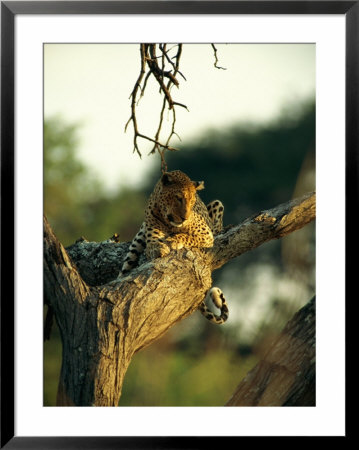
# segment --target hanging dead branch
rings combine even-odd
[[[131,115],[125,126],[125,132],[132,121],[134,133],[134,137],[133,141],[134,147],[133,151],[141,157],[142,155],[139,148],[138,139],[141,138],[153,143],[153,146],[149,154],[153,154],[157,151],[160,155],[162,172],[167,171],[167,165],[165,159],[165,151],[177,151],[178,149],[170,145],[171,139],[175,136],[181,141],[180,137],[175,130],[176,120],[176,107],[188,109],[185,104],[175,101],[171,92],[173,86],[179,88],[179,76],[186,80],[185,75],[179,70],[182,53],[183,44],[177,44],[169,46],[168,44],[140,44],[140,55],[141,65],[140,72],[130,96],[131,102]],[[162,108],[159,114],[159,121],[157,129],[153,137],[148,136],[140,131],[137,119],[137,107],[141,98],[143,97],[147,86],[150,79],[153,79],[159,87],[159,91],[163,96]],[[171,128],[166,139],[162,139],[160,135],[162,130],[164,115],[167,110],[172,116]],[[211,45],[214,51],[215,60],[214,65],[217,69],[227,70],[218,65],[217,49],[213,43]]]
[[[138,138],[146,139],[154,144],[150,153],[154,153],[157,149],[161,157],[161,165],[165,171],[164,151],[167,150],[173,151],[177,149],[169,145],[173,135],[178,136],[175,130],[176,116],[175,109],[177,106],[187,109],[187,106],[174,100],[171,93],[172,86],[179,87],[178,75],[185,79],[184,75],[180,72],[179,67],[182,51],[182,44],[178,44],[174,47],[168,48],[167,44],[140,44],[141,64],[140,73],[131,94],[131,115],[125,127],[126,131],[128,126],[132,121],[134,130],[134,150],[141,156],[138,144]],[[154,139],[140,132],[137,121],[136,110],[139,100],[144,94],[149,80],[151,77],[155,80],[159,87],[159,91],[163,96],[163,102],[160,114],[158,127]],[[162,127],[164,114],[166,109],[172,112],[172,125],[170,133],[165,141],[161,141],[160,134]],[[175,55],[171,57],[170,52],[175,48],[177,49]]]

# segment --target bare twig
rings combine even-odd
[[[217,49],[214,44],[211,44],[212,47],[214,51],[215,62],[214,63],[214,67],[218,69],[227,70],[226,68],[216,65],[218,64]]]
[[[179,70],[179,64],[182,51],[182,44],[178,44],[174,47],[168,49],[166,44],[148,44],[140,44],[141,62],[141,66],[140,73],[131,94],[131,115],[125,127],[125,132],[128,126],[132,121],[134,132],[134,150],[141,156],[138,144],[138,137],[154,143],[151,153],[159,152],[161,159],[161,168],[167,167],[165,163],[164,154],[166,150],[172,151],[176,149],[170,145],[171,138],[178,135],[175,130],[176,116],[175,107],[181,107],[188,110],[187,106],[174,100],[171,93],[171,88],[174,86],[178,87],[179,83],[176,77],[179,73],[185,79],[184,75]],[[153,76],[159,87],[160,93],[163,94],[163,102],[159,117],[159,123],[154,138],[147,136],[139,131],[136,115],[136,108],[140,99],[144,94],[148,81]],[[171,129],[166,141],[162,141],[160,134],[162,129],[164,113],[166,108],[172,111],[172,124]],[[171,60],[168,53],[177,46],[177,52]],[[161,52],[157,56],[157,50]]]
[[[140,44],[141,62],[141,68],[140,73],[130,97],[131,99],[131,116],[125,126],[125,132],[127,129],[127,127],[132,120],[134,128],[134,151],[136,151],[141,158],[141,154],[138,147],[137,142],[137,138],[139,134],[138,132],[138,128],[136,116],[136,101],[138,89],[141,89],[141,82],[144,76],[145,72],[145,50],[146,52],[145,44]]]
[[[178,50],[177,55],[173,58],[176,59],[176,64],[169,58],[168,53],[169,49],[167,52],[166,49],[166,43],[162,48],[162,44],[159,44],[159,48],[162,50],[163,47],[163,57],[166,58],[167,62],[172,66],[175,71],[175,76],[177,72],[178,73],[182,76],[184,80],[186,80],[185,76],[178,70],[179,60],[178,56],[180,57],[182,49],[182,44],[178,44]]]

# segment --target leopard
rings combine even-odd
[[[137,265],[140,255],[144,252],[148,260],[167,256],[173,250],[178,250],[184,248],[212,248],[214,243],[214,237],[222,231],[224,207],[221,201],[215,200],[205,205],[198,194],[199,191],[204,189],[204,181],[192,181],[186,174],[179,170],[168,172],[163,172],[148,200],[145,212],[145,219],[135,237],[133,238],[119,274],[120,277],[125,276]],[[200,303],[198,309],[206,319],[215,324],[222,324],[228,319],[229,313],[228,305],[221,289],[217,287],[212,287],[209,292],[210,297],[215,306],[220,310],[220,315],[214,314],[207,306],[204,300]]]

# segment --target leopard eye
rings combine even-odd
[[[178,195],[176,195],[176,199],[180,202],[178,203],[182,203],[183,201],[183,197],[182,197]]]

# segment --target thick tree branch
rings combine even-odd
[[[315,204],[315,193],[263,212],[228,230],[216,238],[214,247],[205,252],[199,249],[183,249],[172,252],[166,257],[147,262],[143,255],[139,267],[124,278],[116,278],[129,244],[112,242],[92,243],[81,240],[66,250],[58,241],[46,219],[44,219],[44,283],[46,300],[54,312],[61,334],[63,346],[63,357],[58,396],[58,405],[117,405],[120,397],[124,376],[133,355],[139,350],[157,339],[176,323],[195,311],[211,286],[211,272],[231,259],[271,239],[279,238],[303,226],[314,218]]]
[[[316,193],[312,192],[286,203],[277,206],[269,210],[263,211],[247,219],[240,224],[231,228],[223,234],[218,235],[215,239],[214,247],[208,250],[211,260],[212,270],[219,268],[231,259],[257,247],[270,240],[283,237],[301,228],[310,222],[315,219],[316,209]]]

